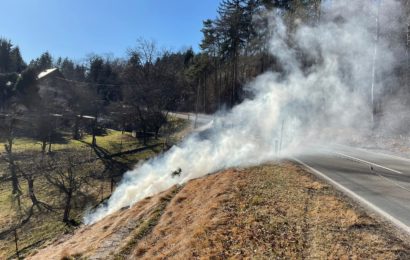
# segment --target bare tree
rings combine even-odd
[[[66,155],[64,159],[63,157],[59,158],[50,158],[48,161],[48,171],[45,175],[47,181],[59,190],[64,195],[63,204],[64,211],[62,221],[69,225],[75,224],[75,221],[70,218],[70,215],[75,197],[80,190],[83,185],[87,183],[87,180],[92,170],[84,170],[82,166],[81,172],[79,169],[80,161],[78,157],[73,153]]]
[[[136,48],[133,50],[138,53],[142,63],[147,65],[148,72],[154,61],[159,55],[159,53],[156,42],[153,40],[149,40],[142,38],[138,38],[137,41]]]
[[[13,113],[9,113],[11,114],[2,115],[0,119],[1,119],[0,126],[0,132],[1,136],[5,139],[6,143],[4,145],[6,155],[5,159],[8,165],[8,168],[12,185],[12,194],[17,200],[20,206],[20,198],[19,198],[22,193],[20,187],[16,168],[15,157],[13,147],[15,136],[16,126],[18,121],[17,114]]]
[[[44,163],[44,158],[43,154],[39,155],[33,152],[26,155],[31,160],[23,160],[15,165],[18,173],[26,180],[27,184],[27,192],[32,204],[31,207],[36,207],[40,211],[45,208],[48,212],[53,210],[51,206],[44,202],[39,200],[36,195],[34,183],[36,179],[40,174],[44,173],[48,169]]]

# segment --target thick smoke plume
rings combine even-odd
[[[401,52],[381,36],[377,44],[377,61],[375,57],[377,5],[374,1],[325,1],[323,5],[324,11],[320,22],[312,25],[305,25],[301,23],[291,30],[285,26],[278,13],[271,15],[270,26],[272,37],[269,43],[270,51],[276,58],[282,68],[280,73],[270,72],[261,75],[247,85],[246,89],[251,97],[228,112],[216,115],[212,127],[204,134],[193,134],[167,152],[138,166],[134,170],[127,172],[105,207],[101,207],[85,218],[85,223],[93,223],[125,206],[131,205],[144,198],[191,179],[226,168],[255,165],[276,159],[280,147],[280,157],[286,157],[296,152],[303,146],[311,142],[332,141],[342,142],[353,133],[364,133],[374,126],[372,115],[371,86],[374,81],[376,97],[384,94],[384,82],[392,82],[391,72],[395,65],[396,53]],[[398,15],[399,5],[396,1],[388,0],[381,5],[380,24]],[[376,61],[377,65],[376,72],[384,77],[374,78],[372,72]],[[180,168],[181,175],[173,177],[171,173]],[[391,28],[396,27],[389,21]]]

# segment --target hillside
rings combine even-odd
[[[19,254],[24,256],[33,249],[47,241],[76,228],[63,222],[64,196],[56,186],[50,184],[46,177],[53,172],[45,167],[41,168],[39,162],[41,157],[40,146],[34,139],[17,137],[13,143],[16,166],[25,171],[26,176],[19,175],[18,178],[22,192],[20,198],[23,216],[19,217],[16,204],[12,196],[12,187],[9,180],[10,175],[6,158],[4,153],[0,150],[0,259],[8,259],[16,256],[14,234],[7,231],[20,219],[24,219],[31,213],[28,221],[17,230]],[[132,137],[131,133],[117,131],[109,129],[103,136],[98,136],[96,149],[91,148],[91,136],[87,135],[81,140],[73,140],[70,135],[66,133],[60,142],[53,144],[53,152],[46,155],[48,160],[60,158],[59,162],[64,162],[65,155],[75,154],[78,165],[76,169],[77,178],[87,176],[86,181],[81,184],[81,192],[75,194],[71,210],[70,218],[77,222],[81,221],[86,208],[92,207],[111,194],[111,187],[110,176],[114,182],[119,181],[125,169],[130,168],[139,161],[152,157],[163,150],[164,138],[150,140],[145,146],[139,139]],[[49,207],[33,207],[27,180],[30,176],[33,180],[33,188],[36,198]],[[86,171],[91,168],[98,175],[88,176]],[[171,135],[169,141],[177,140],[178,136]],[[179,123],[173,120],[173,126],[178,127]],[[0,146],[4,147],[4,143],[0,139]],[[177,135],[181,134],[177,130]]]
[[[162,193],[139,202],[130,208],[122,210],[93,225],[81,227],[73,234],[68,234],[56,240],[37,252],[33,253],[29,259],[129,259],[140,258],[147,259],[167,258],[176,259],[201,258],[254,258],[271,259],[277,257],[291,259],[311,258],[354,259],[410,259],[410,248],[408,243],[399,239],[390,228],[368,214],[325,184],[298,166],[290,163],[283,163],[278,165],[267,165],[244,169],[232,169],[193,180],[180,187],[174,187]]]

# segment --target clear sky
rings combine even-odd
[[[202,36],[200,30],[204,19],[217,17],[216,11],[220,0],[1,0],[0,25],[0,36],[8,39],[20,47],[24,60],[28,62],[48,50],[54,57],[67,56],[79,61],[89,53],[102,54],[111,54],[117,57],[125,57],[126,49],[134,46],[137,38],[141,37],[156,41],[159,47],[163,47],[174,50],[192,46],[196,51]]]

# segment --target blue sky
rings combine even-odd
[[[88,54],[92,53],[105,55],[109,54],[119,57],[125,56],[126,49],[134,46],[137,38],[141,37],[155,40],[159,46],[175,50],[192,46],[196,51],[202,36],[200,30],[204,19],[217,17],[216,11],[220,0],[1,0],[0,29],[0,37],[5,37],[20,47],[24,59],[28,62],[47,50],[55,57],[62,56],[67,56],[79,61]]]

